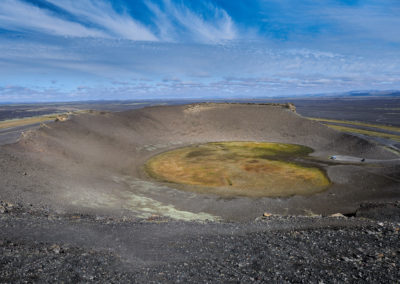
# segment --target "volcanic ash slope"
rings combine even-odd
[[[76,212],[101,214],[128,215],[143,218],[158,215],[181,220],[250,220],[266,211],[283,214],[324,214],[353,211],[361,201],[399,198],[398,184],[391,176],[394,167],[368,167],[363,165],[333,164],[328,161],[329,155],[347,155],[377,159],[392,159],[394,154],[364,140],[332,130],[317,122],[310,121],[281,106],[250,104],[196,104],[179,106],[159,106],[117,113],[95,112],[73,116],[68,121],[51,123],[23,135],[18,143],[1,147],[0,155],[0,199],[40,206],[66,213]],[[324,168],[333,184],[326,192],[310,196],[295,196],[287,198],[224,198],[214,195],[198,194],[177,189],[171,184],[163,184],[149,179],[143,172],[142,166],[150,157],[168,150],[189,145],[216,141],[259,141],[289,143],[304,145],[314,149],[312,156],[322,161],[319,166]]]

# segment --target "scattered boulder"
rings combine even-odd
[[[337,213],[329,215],[329,217],[336,218],[348,218],[346,216],[341,213]]]
[[[58,115],[55,120],[55,122],[60,122],[68,120],[69,116],[68,114],[60,114],[62,115]]]
[[[286,105],[286,109],[287,107],[290,111],[295,112],[296,112],[296,108],[294,104],[292,103],[287,103]]]
[[[0,201],[0,214],[9,213],[13,211],[15,211],[14,204],[10,203],[11,202]]]
[[[55,244],[50,247],[50,248],[54,253],[59,254],[61,250],[60,246]]]

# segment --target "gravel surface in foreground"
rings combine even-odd
[[[155,218],[147,220],[125,220],[87,216],[57,215],[41,210],[26,210],[20,206],[0,202],[0,283],[50,282],[114,282],[127,283],[180,282],[184,283],[197,282],[205,283],[232,282],[237,283],[264,282],[339,283],[347,282],[398,283],[400,278],[400,224],[396,221],[376,221],[359,218],[307,217],[265,217],[249,223],[209,223],[177,222]],[[103,232],[101,237],[93,232]]]

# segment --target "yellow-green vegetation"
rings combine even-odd
[[[375,137],[379,137],[392,140],[399,142],[400,142],[400,135],[391,134],[369,130],[360,129],[351,127],[336,125],[327,124],[328,127],[344,132],[357,133],[361,134]]]
[[[23,118],[19,119],[15,119],[0,121],[0,129],[2,129],[16,127],[39,123],[45,122],[46,121],[57,120],[57,119],[62,121],[63,120],[71,114],[75,114],[87,112],[89,112],[88,111],[81,111],[76,111],[72,113],[63,113],[53,114],[38,116]]]
[[[317,121],[321,122],[332,123],[338,123],[348,125],[361,126],[365,127],[369,127],[378,129],[382,129],[391,131],[395,131],[400,132],[400,127],[390,126],[378,124],[366,123],[353,121],[339,120],[330,119],[320,118],[308,118],[308,119]]]
[[[147,162],[145,168],[149,175],[161,181],[184,185],[179,187],[185,190],[207,193],[213,193],[225,196],[243,196],[258,197],[265,196],[272,197],[298,195],[307,195],[323,191],[331,184],[329,180],[323,171],[317,168],[305,166],[293,161],[296,157],[303,157],[312,152],[310,148],[298,145],[274,143],[250,142],[216,142],[182,148],[163,153],[152,158]]]

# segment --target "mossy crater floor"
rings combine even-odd
[[[323,191],[329,187],[330,181],[323,170],[308,166],[297,160],[307,157],[313,150],[305,146],[290,144],[259,142],[213,142],[173,150],[158,155],[148,160],[145,166],[146,171],[151,177],[164,182],[175,183],[179,189],[204,193],[211,193],[226,196],[271,197],[282,197],[296,195],[309,195]]]

